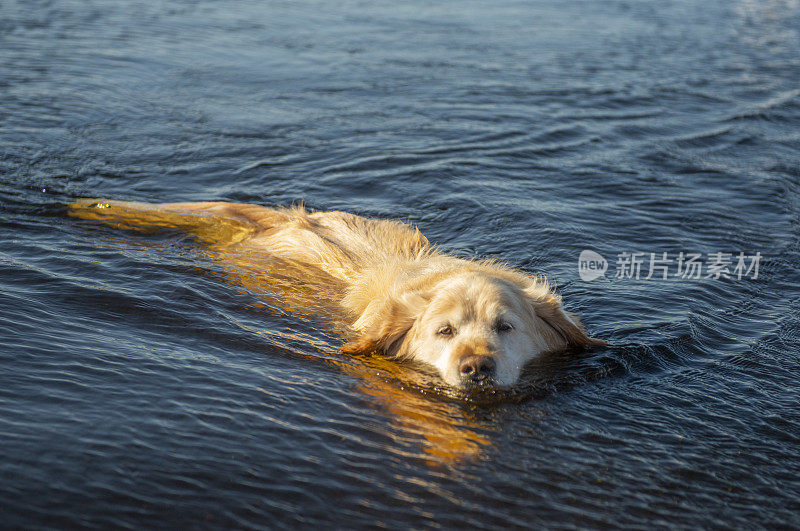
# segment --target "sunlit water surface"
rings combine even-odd
[[[209,2],[13,1],[0,4],[0,508],[2,526],[193,527],[355,526],[496,528],[514,526],[798,527],[800,452],[800,290],[798,228],[800,217],[800,6],[797,1],[561,2]],[[65,204],[85,196],[151,201],[226,200],[274,205],[303,201],[313,209],[342,209],[370,217],[407,219],[452,254],[503,259],[531,273],[544,273],[557,283],[569,309],[582,315],[592,334],[610,341],[609,347],[572,359],[550,359],[530,368],[521,388],[501,396],[457,396],[422,368],[370,358],[341,358],[327,292],[300,293],[295,306],[279,294],[304,289],[281,279],[265,282],[252,268],[233,271],[191,238],[177,233],[124,231],[66,216]],[[618,253],[732,253],[762,253],[758,279],[615,278]],[[587,283],[578,277],[577,257],[592,248],[610,261],[607,276]]]

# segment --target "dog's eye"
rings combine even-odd
[[[437,333],[440,335],[446,336],[450,336],[453,334],[453,330],[451,326],[447,325],[438,329]]]
[[[499,332],[505,332],[510,330],[514,328],[513,327],[510,323],[501,321],[496,324],[496,330]]]

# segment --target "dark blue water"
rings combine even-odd
[[[260,528],[310,526],[466,527],[799,527],[800,523],[800,274],[800,6],[797,1],[713,1],[259,2],[9,1],[0,10],[0,526]],[[452,395],[415,367],[335,354],[340,340],[315,304],[288,309],[274,288],[231,276],[201,245],[182,234],[128,232],[66,216],[70,200],[86,196],[149,201],[226,200],[273,205],[304,201],[309,207],[408,220],[448,251],[464,256],[497,257],[556,281],[569,309],[582,315],[590,331],[611,345],[575,359],[554,359],[531,368],[526,393],[491,403]],[[758,277],[681,279],[672,267],[669,278],[617,278],[617,256],[623,252],[682,253],[762,253]],[[611,262],[605,277],[586,282],[578,276],[578,254],[592,248]]]

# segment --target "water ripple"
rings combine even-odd
[[[0,143],[0,415],[3,522],[9,527],[472,527],[798,527],[794,506],[800,417],[796,414],[800,309],[797,278],[800,218],[797,2],[570,3],[423,4],[248,2],[232,4],[70,1],[4,3],[0,9],[1,64]],[[227,269],[191,238],[167,232],[125,232],[68,218],[63,205],[84,196],[153,201],[213,199],[271,204],[305,201],[309,206],[410,221],[448,251],[464,256],[496,257],[555,280],[566,302],[609,347],[576,356],[551,356],[530,367],[514,391],[463,394],[448,388],[425,368],[369,356],[343,358],[331,294],[316,293],[296,309],[242,271]],[[577,277],[577,256],[588,247],[613,261],[620,252],[762,252],[759,279],[633,280],[613,276],[586,283]]]

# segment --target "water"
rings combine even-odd
[[[3,526],[186,527],[408,526],[421,527],[799,527],[800,481],[799,243],[800,197],[800,6],[797,1],[555,2],[243,2],[13,1],[0,5],[0,438],[0,511]],[[582,315],[591,332],[611,345],[575,359],[553,359],[532,368],[524,392],[498,400],[455,396],[420,368],[369,358],[341,358],[322,295],[301,308],[287,308],[274,288],[230,274],[198,244],[181,234],[128,232],[67,217],[65,204],[86,196],[151,201],[226,200],[273,205],[304,201],[308,206],[411,221],[445,249],[461,256],[497,257],[556,281],[569,309]],[[615,260],[621,252],[716,253],[763,253],[758,279],[615,279]],[[578,277],[577,256],[592,248],[611,262],[607,276],[587,283]]]

